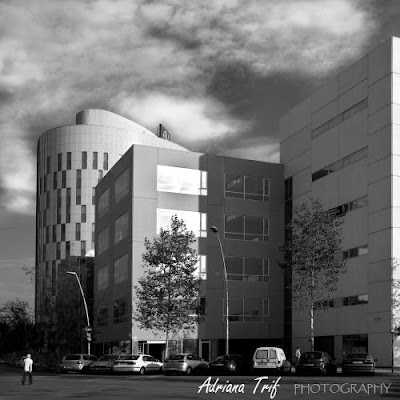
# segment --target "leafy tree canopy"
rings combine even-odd
[[[177,332],[182,329],[193,329],[200,320],[199,303],[199,288],[200,282],[197,272],[198,257],[196,252],[191,246],[195,241],[194,233],[187,230],[185,223],[175,215],[171,219],[169,228],[161,229],[159,236],[151,241],[145,238],[145,252],[142,257],[144,264],[145,271],[135,287],[136,303],[136,309],[133,319],[139,323],[141,328],[166,333],[167,341],[169,332]]]

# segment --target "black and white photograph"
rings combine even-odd
[[[257,399],[362,400],[400,397],[400,0],[0,0],[0,400],[41,399]]]

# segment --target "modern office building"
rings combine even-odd
[[[283,346],[283,274],[276,262],[280,246],[283,242],[283,169],[280,165],[135,144],[120,159],[96,187],[96,247],[94,283],[95,315],[94,331],[96,353],[104,353],[118,349],[141,350],[161,358],[165,343],[165,335],[142,330],[132,321],[134,286],[143,272],[144,238],[153,239],[162,227],[168,226],[171,216],[175,214],[196,234],[196,249],[199,255],[199,273],[202,280],[200,294],[206,310],[205,320],[194,333],[183,332],[170,338],[169,347],[176,352],[194,350],[207,360],[225,351],[224,270],[218,238],[209,228],[214,225],[218,228],[225,254],[229,293],[230,351],[251,354],[257,346],[276,343]]]
[[[59,264],[71,256],[84,256],[94,248],[94,214],[95,188],[98,182],[124,153],[134,144],[178,149],[184,153],[185,149],[174,143],[159,137],[143,127],[134,122],[108,111],[91,109],[77,113],[76,124],[58,127],[43,133],[38,140],[37,151],[37,200],[36,223],[36,270],[35,305],[36,320],[39,324],[48,323],[51,319],[51,305],[56,295],[57,269]]]
[[[311,195],[320,198],[327,209],[334,209],[344,216],[343,241],[343,255],[347,260],[347,272],[342,278],[331,308],[316,319],[316,346],[331,351],[339,361],[344,352],[369,350],[378,360],[378,365],[389,366],[392,362],[392,325],[393,307],[392,290],[393,282],[392,271],[393,259],[399,259],[400,253],[400,39],[392,38],[384,43],[344,71],[319,90],[292,109],[281,121],[281,162],[284,166],[285,200],[288,216],[292,206],[300,203]],[[292,324],[293,345],[308,349],[308,320],[303,314],[293,313]]]

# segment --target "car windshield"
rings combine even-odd
[[[258,350],[256,353],[256,358],[260,359],[264,359],[268,358],[268,350]]]
[[[322,357],[322,353],[318,352],[306,352],[301,355],[302,360],[303,359],[321,359]]]
[[[117,359],[122,360],[137,360],[139,357],[139,355],[122,355]]]
[[[369,357],[369,354],[363,353],[351,353],[353,354],[349,354],[345,357],[348,358],[365,358]]]
[[[183,360],[185,357],[185,355],[173,355],[169,356],[167,360]]]
[[[65,356],[65,360],[80,360],[81,356],[78,354],[74,354],[76,355],[69,355]]]

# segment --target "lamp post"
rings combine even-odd
[[[79,286],[82,296],[84,303],[85,310],[86,314],[87,322],[87,329],[86,329],[88,345],[88,354],[90,354],[90,343],[91,339],[90,332],[91,332],[90,325],[88,310],[87,304],[83,290],[80,280],[76,272],[68,271],[65,273],[75,276]]]
[[[221,254],[224,270],[225,283],[226,297],[226,342],[225,351],[226,355],[229,355],[229,302],[228,287],[227,272],[224,252],[220,237],[219,232],[216,226],[211,226],[210,229],[213,233],[217,233],[216,234],[219,244]]]

